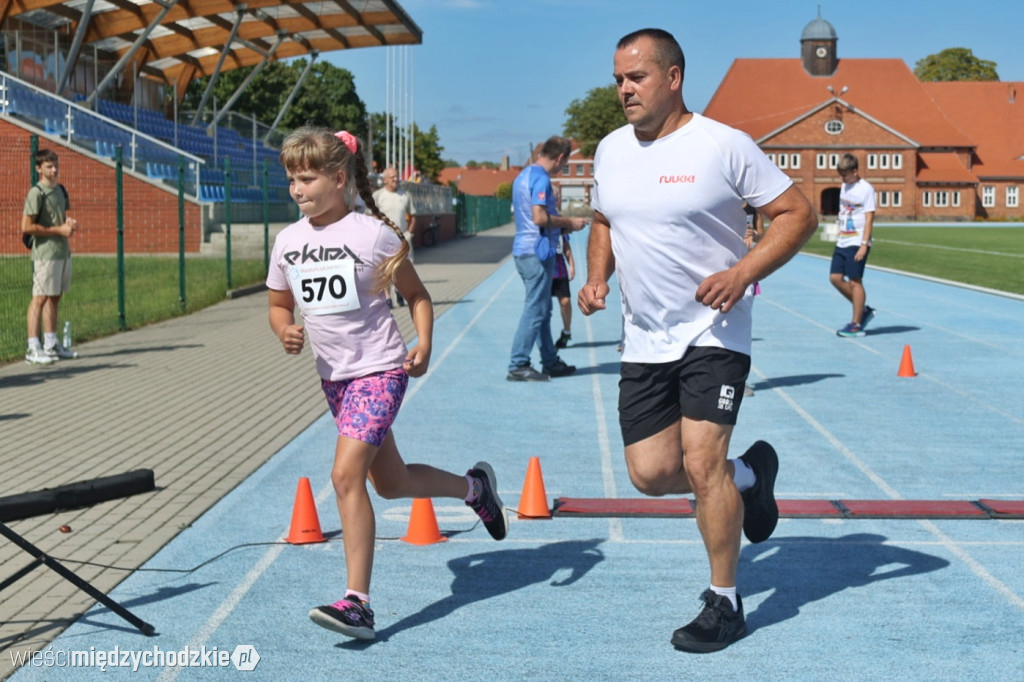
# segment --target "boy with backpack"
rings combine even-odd
[[[69,289],[71,274],[71,253],[68,239],[78,228],[77,220],[66,215],[69,205],[67,192],[58,181],[58,155],[51,150],[39,150],[35,155],[35,167],[40,180],[28,191],[23,210],[22,233],[26,246],[31,246],[33,266],[32,296],[27,313],[28,348],[25,361],[30,364],[48,365],[60,359],[77,357],[77,353],[65,348],[57,340],[58,307],[61,297]],[[42,344],[39,337],[41,327],[43,334]]]

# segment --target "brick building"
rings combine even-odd
[[[839,59],[836,49],[838,38],[834,28],[820,16],[806,26],[801,37],[800,59],[736,59],[703,114],[749,133],[774,162],[789,175],[824,216],[836,213],[840,183],[834,167],[842,153],[851,152],[860,160],[861,174],[876,188],[879,219],[896,220],[1024,219],[1020,194],[1024,179],[1024,110],[1016,95],[1024,93],[1024,82],[920,82],[903,60],[895,59]]]
[[[838,209],[839,179],[835,169],[840,156],[848,151],[859,158],[862,176],[874,185],[880,220],[932,220],[1023,219],[1024,211],[1021,194],[1024,183],[1024,100],[1024,82],[921,82],[900,59],[838,59],[838,36],[830,23],[819,17],[806,26],[801,37],[801,58],[735,59],[703,114],[749,133],[770,158],[794,180],[822,215],[834,215]],[[593,178],[592,159],[582,157],[575,142],[568,164],[551,177],[564,202],[573,197],[589,202]]]

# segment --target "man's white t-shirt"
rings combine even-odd
[[[839,249],[862,244],[865,224],[865,214],[876,210],[874,189],[867,181],[860,179],[855,183],[849,184],[843,183],[840,193],[840,206],[838,218],[839,229],[836,245]]]
[[[401,367],[407,354],[407,349],[383,293],[375,291],[375,282],[379,264],[400,250],[399,238],[392,229],[374,217],[352,212],[338,222],[321,227],[312,226],[306,217],[282,230],[275,239],[266,284],[270,290],[291,291],[302,316],[320,377],[334,381],[341,381]]]
[[[404,234],[408,231],[407,215],[411,213],[411,201],[408,195],[403,192],[393,192],[381,187],[373,193],[374,200],[381,212],[394,222]]]
[[[697,286],[710,275],[729,268],[746,254],[744,201],[757,208],[770,203],[790,187],[793,182],[769,160],[748,135],[695,113],[692,119],[680,129],[651,143],[638,141],[630,124],[616,130],[602,140],[595,155],[595,181],[591,206],[609,220],[617,276],[622,295],[625,330],[623,362],[661,363],[679,360],[690,346],[719,347],[750,354],[753,293],[749,293],[725,315],[695,301]]]

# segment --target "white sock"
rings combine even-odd
[[[756,475],[746,462],[740,458],[732,459],[735,469],[733,479],[736,486],[741,493],[753,487],[756,482]]]
[[[44,333],[44,340],[43,338],[45,348],[54,348],[57,343],[57,335],[54,331],[54,333]]]
[[[465,502],[470,504],[476,501],[479,496],[482,485],[479,480],[474,477],[467,474],[465,477],[468,483],[469,489],[466,497],[465,498]]]
[[[42,346],[38,337],[28,339],[28,348],[31,350],[42,350]]]
[[[736,587],[718,587],[710,584],[711,591],[718,595],[727,597],[731,603],[734,611],[738,611],[737,592]]]

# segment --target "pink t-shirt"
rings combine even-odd
[[[378,265],[400,249],[399,237],[383,222],[370,216],[352,212],[336,223],[321,227],[312,226],[306,217],[282,230],[275,239],[266,283],[269,289],[292,292],[310,341],[318,372],[322,378],[334,381],[346,380],[401,367],[407,355],[407,349],[382,292],[374,292]]]

